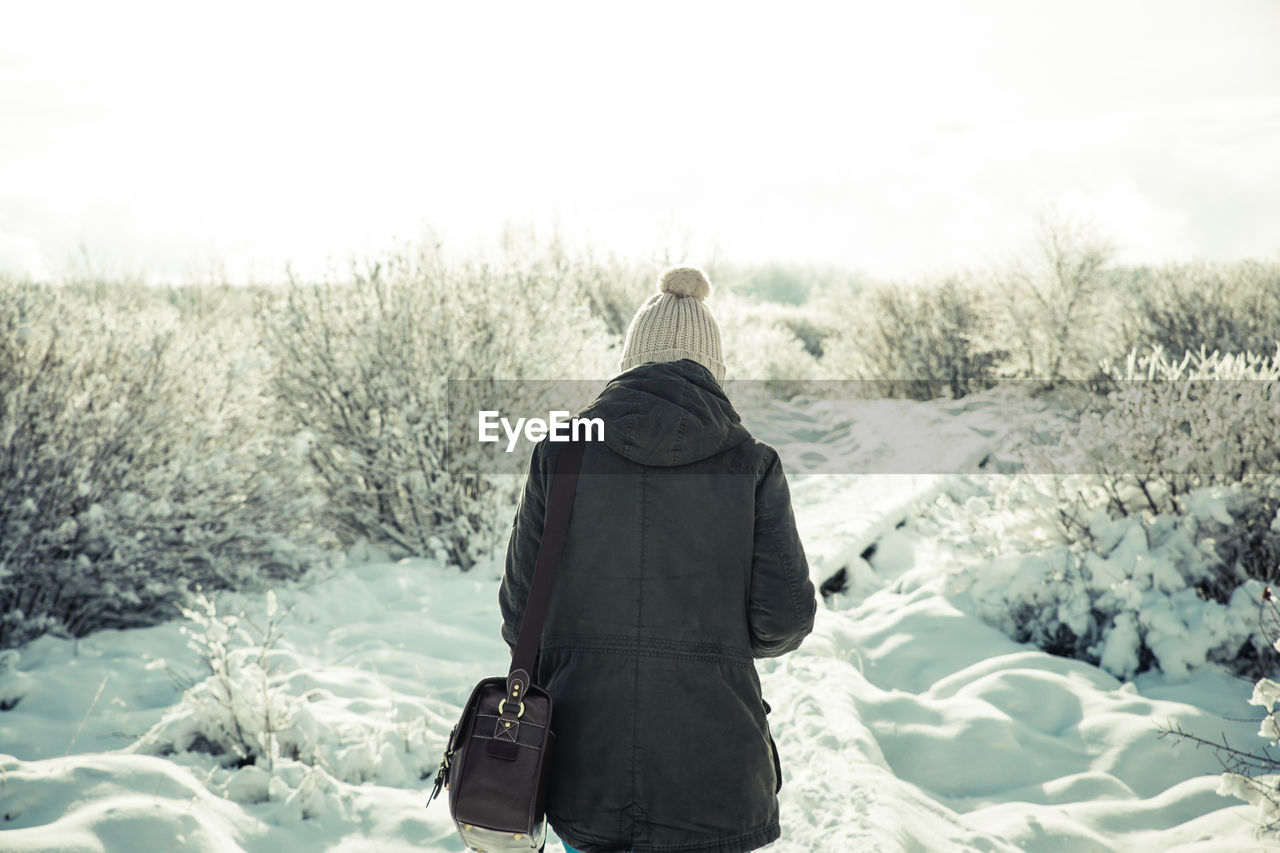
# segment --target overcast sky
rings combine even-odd
[[[109,274],[141,271],[153,279],[200,277],[222,267],[232,278],[276,279],[286,260],[305,271],[435,229],[453,246],[493,237],[505,222],[527,224],[630,254],[688,246],[691,263],[710,258],[836,262],[886,276],[982,265],[1026,243],[1035,209],[1051,204],[1094,219],[1130,261],[1280,255],[1280,2],[1198,2],[678,3],[62,3],[41,1],[0,5],[0,269],[57,276],[85,249],[89,264]]]

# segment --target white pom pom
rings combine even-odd
[[[673,294],[678,297],[686,297],[691,296],[704,301],[710,294],[711,286],[704,272],[696,267],[672,267],[663,272],[659,284],[659,291]]]

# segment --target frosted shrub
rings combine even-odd
[[[283,676],[270,660],[281,635],[281,613],[274,592],[269,590],[266,597],[265,622],[259,626],[242,613],[219,615],[214,601],[203,594],[197,595],[194,608],[181,607],[183,614],[192,624],[181,627],[190,648],[199,653],[210,674],[187,690],[177,713],[171,713],[142,740],[150,749],[163,753],[191,750],[217,755],[238,766],[260,761],[268,770],[282,753],[297,760],[309,747],[299,732],[298,700],[282,689]]]
[[[591,315],[601,320],[607,333],[621,343],[636,309],[656,288],[659,272],[674,264],[671,251],[655,252],[643,257],[620,256],[614,251],[603,251],[591,245],[569,245],[557,232],[545,237],[532,228],[508,224],[502,229],[501,238],[492,253],[508,262],[516,261],[536,270],[537,277],[556,283],[567,294],[575,293]],[[719,286],[719,277],[710,264],[707,269],[712,281]]]
[[[670,265],[657,260],[647,264],[625,261],[611,254],[606,257],[597,257],[592,251],[588,250],[578,255],[561,254],[556,260],[556,269],[547,271],[550,276],[563,276],[564,282],[574,284],[579,295],[592,314],[603,322],[607,333],[621,341],[624,337],[635,311],[654,289],[657,271]]]
[[[950,583],[953,592],[966,596],[977,614],[1018,641],[1030,642],[1052,653],[1087,661],[1122,679],[1154,667],[1176,677],[1209,663],[1218,663],[1240,672],[1257,673],[1267,642],[1259,630],[1256,615],[1264,584],[1242,576],[1227,589],[1216,582],[1226,569],[1215,544],[1234,527],[1232,513],[1245,493],[1237,488],[1202,489],[1190,495],[1187,515],[1113,517],[1098,509],[1088,523],[1088,536],[1064,543],[1052,519],[1061,498],[1050,493],[1041,478],[1017,475],[993,481],[948,508],[956,525],[940,532],[940,538],[963,540],[976,557],[956,560]],[[1064,478],[1062,491],[1087,496],[1099,488],[1095,478],[1074,475]]]
[[[431,248],[386,258],[349,282],[291,286],[287,298],[265,315],[263,334],[272,357],[272,387],[326,495],[325,516],[346,544],[366,540],[401,555],[443,555],[466,570],[508,529],[517,485],[511,478],[487,478],[448,464],[475,450],[475,433],[447,428],[447,407],[474,415],[485,406],[487,385],[524,379],[599,379],[611,375],[617,363],[612,339],[565,282],[559,256],[510,257],[500,264],[460,263],[447,266]],[[556,409],[588,402],[559,400]]]
[[[1280,344],[1280,264],[1257,261],[1243,261],[1229,264],[1200,263],[1164,266],[1135,272],[1129,285],[1135,310],[1128,313],[1128,346],[1155,346],[1173,354],[1186,351],[1271,352]]]
[[[224,769],[242,768],[219,783],[227,795],[241,802],[302,797],[333,789],[332,780],[356,784],[373,780],[390,785],[414,784],[424,778],[438,759],[438,750],[429,733],[429,722],[425,715],[399,721],[395,712],[388,716],[336,709],[329,692],[321,688],[302,689],[308,679],[294,652],[283,643],[286,611],[279,606],[274,592],[268,591],[262,616],[256,620],[243,611],[221,613],[215,601],[202,594],[183,613],[190,622],[182,630],[208,672],[185,691],[180,702],[134,744],[130,751],[160,755],[201,753],[213,756]]]
[[[0,281],[0,561],[0,646],[17,645],[47,630],[76,637],[98,629],[146,624],[166,618],[193,582],[216,588],[298,575],[315,555],[307,543],[322,539],[312,525],[313,493],[300,460],[273,434],[260,379],[261,359],[251,338],[231,320],[215,329],[186,328],[157,295],[149,306],[125,311],[85,293]]]
[[[954,279],[935,284],[875,288],[858,305],[850,307],[848,322],[823,355],[830,376],[873,380],[884,395],[929,400],[945,393],[957,398],[994,384],[996,366],[1005,353],[991,343],[989,309],[976,289]]]
[[[1016,478],[989,493],[964,512],[981,530],[985,510],[1024,518],[1024,527],[1040,534],[1020,544],[1003,532],[989,536],[989,564],[957,573],[957,587],[969,593],[984,618],[1018,638],[1054,652],[1087,660],[1123,678],[1154,666],[1174,675],[1211,661],[1257,675],[1269,664],[1255,616],[1264,584],[1274,582],[1280,570],[1280,466],[1273,439],[1280,431],[1280,365],[1275,357],[1198,355],[1171,362],[1158,351],[1142,359],[1131,353],[1123,370],[1104,365],[1117,380],[1114,390],[1082,415],[1078,430],[1057,450],[1060,457],[1078,460],[1070,475]]]
[[[1143,357],[1132,350],[1122,368],[1104,362],[1103,368],[1116,382],[1108,397],[1082,414],[1077,441],[1089,456],[1092,471],[1100,476],[1107,508],[1114,514],[1188,512],[1191,491],[1210,486],[1240,486],[1244,493],[1232,503],[1233,526],[1214,544],[1229,575],[1217,595],[1222,599],[1245,575],[1271,581],[1280,559],[1280,533],[1270,526],[1280,505],[1280,456],[1274,442],[1280,431],[1280,348],[1271,358],[1255,355],[1185,354],[1181,361],[1171,361],[1158,349]],[[1087,514],[1105,502],[1096,499],[1079,507]],[[1081,529],[1077,516],[1063,514],[1069,528]]]
[[[1160,481],[1162,496],[1174,510],[1179,509],[1178,495],[1189,487],[1225,483],[1256,483],[1280,471],[1280,458],[1273,445],[1280,422],[1280,346],[1270,357],[1247,352],[1239,355],[1187,351],[1180,359],[1172,360],[1158,346],[1144,356],[1132,349],[1121,366],[1104,360],[1101,370],[1114,381],[1105,404],[1086,412],[1080,428],[1080,443],[1089,448],[1105,474],[1129,469],[1134,477]],[[1147,504],[1157,510],[1154,497]]]
[[[819,362],[806,348],[803,340],[787,325],[786,318],[795,312],[779,306],[767,305],[730,294],[716,294],[712,307],[721,330],[727,379],[762,381],[770,393],[786,395],[803,386],[804,381],[818,378],[820,370]]]

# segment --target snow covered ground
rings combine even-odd
[[[754,432],[779,448],[791,480],[795,510],[817,584],[847,566],[849,588],[820,608],[814,633],[794,655],[758,663],[784,772],[781,851],[828,850],[1238,851],[1280,848],[1254,835],[1254,808],[1216,793],[1220,769],[1211,753],[1156,738],[1163,721],[1248,746],[1259,741],[1250,684],[1208,667],[1179,680],[1148,672],[1127,684],[1088,664],[1049,655],[1018,643],[970,613],[948,584],[949,551],[917,523],[955,476],[928,472],[973,467],[1001,446],[1008,431],[1041,415],[1042,404],[989,394],[954,402],[878,401],[875,419],[816,402],[769,406],[746,413]],[[207,674],[180,630],[185,620],[141,630],[97,633],[76,643],[45,637],[23,649],[15,671],[0,675],[0,688],[22,699],[0,715],[0,849],[7,851],[461,851],[442,800],[423,808],[443,741],[476,679],[504,672],[509,657],[498,632],[496,559],[461,575],[430,561],[391,562],[375,558],[301,587],[279,588],[283,638],[263,660],[282,724],[272,773],[254,765],[229,770],[204,751],[165,753],[165,744],[185,746],[208,720],[182,692]],[[256,595],[220,597],[219,612],[245,611],[262,625],[266,603]],[[250,667],[254,649],[245,645],[241,662]],[[262,701],[247,682],[245,702]]]

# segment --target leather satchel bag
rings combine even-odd
[[[546,839],[545,809],[551,755],[555,738],[551,728],[553,697],[531,681],[551,593],[555,570],[562,554],[584,449],[583,442],[571,442],[562,450],[555,469],[534,573],[507,677],[484,678],[475,687],[449,737],[428,804],[439,794],[442,785],[447,791],[451,816],[467,848],[492,853],[525,853],[542,850]]]

